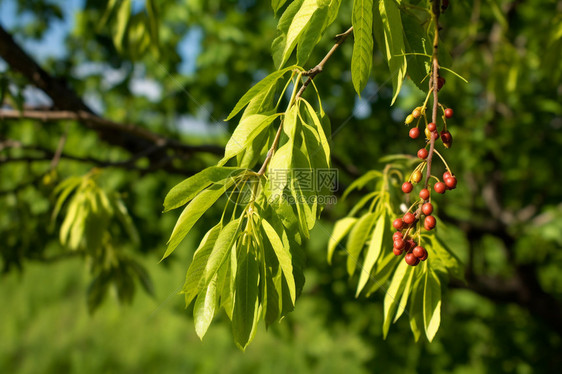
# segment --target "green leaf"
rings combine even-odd
[[[375,265],[375,269],[373,272],[374,283],[369,289],[366,296],[369,296],[383,286],[394,272],[394,270],[400,262],[400,259],[391,252],[384,256],[380,257]]]
[[[345,199],[349,194],[351,192],[356,189],[361,189],[369,182],[373,180],[382,176],[382,173],[376,170],[372,170],[358,178],[349,185],[349,186],[344,192],[342,199]]]
[[[357,218],[353,217],[345,217],[345,218],[338,220],[335,225],[331,235],[329,239],[327,260],[330,265],[332,261],[333,254],[336,248],[341,241],[348,233],[350,231],[357,220]]]
[[[302,99],[300,101],[304,103],[305,118],[310,118],[312,121],[312,123],[308,123],[309,125],[313,125],[318,135],[319,140],[319,144],[324,153],[320,154],[325,157],[325,167],[329,167],[331,163],[330,151],[330,147],[328,139],[325,133],[321,122],[316,113],[310,104],[306,100]],[[308,151],[314,152],[311,157],[319,151],[315,149],[311,149]]]
[[[268,127],[275,119],[281,115],[281,113],[270,115],[254,114],[247,117],[240,121],[240,122],[233,133],[225,148],[225,154],[222,160],[219,161],[219,165],[223,165],[231,158],[237,155],[246,149],[258,135],[268,128]]]
[[[423,326],[423,294],[422,290],[420,286],[422,283],[422,277],[418,277],[414,283],[412,288],[410,305],[409,312],[409,318],[411,331],[413,332],[414,338],[416,342],[419,340]]]
[[[261,222],[264,230],[271,244],[284,275],[288,286],[293,305],[295,304],[296,296],[296,290],[292,265],[291,254],[288,247],[284,246],[279,236],[273,227],[263,218]]]
[[[440,322],[441,296],[441,285],[438,276],[428,266],[425,275],[424,294],[423,307],[423,316],[425,332],[427,337],[430,342],[432,341],[439,328]]]
[[[217,275],[215,275],[209,284],[205,292],[200,293],[195,302],[193,313],[196,333],[201,340],[202,340],[208,328],[211,323],[215,313],[217,299],[216,292]]]
[[[82,177],[71,177],[60,183],[55,189],[53,193],[58,194],[60,191],[60,194],[55,205],[51,218],[53,224],[64,203],[68,197],[82,182]]]
[[[283,77],[286,72],[296,69],[301,69],[294,65],[285,68],[281,70],[276,71],[270,74],[255,85],[243,95],[234,108],[225,120],[226,121],[230,120],[233,117],[251,101],[255,97],[259,94],[269,89],[276,84],[279,79]]]
[[[354,0],[353,5],[352,18],[352,22],[354,38],[354,44],[351,64],[352,80],[356,92],[360,95],[367,83],[371,70],[373,54],[373,38],[372,34],[373,12],[373,0]]]
[[[245,350],[245,349],[254,336],[259,315],[258,282],[259,265],[252,252],[246,254],[247,248],[239,248],[238,270],[236,276],[236,287],[232,325],[235,342],[240,349]]]
[[[185,282],[181,292],[184,293],[186,305],[186,308],[200,291],[204,283],[204,273],[208,260],[222,227],[221,222],[208,231],[203,238],[193,256],[193,259],[187,271]]]
[[[412,14],[403,11],[401,14],[404,30],[406,52],[416,54],[408,55],[408,64],[407,69],[409,77],[420,90],[427,92],[429,88],[428,81],[424,80],[430,71],[430,58],[417,54],[427,54],[431,56],[432,52],[432,47],[430,39],[418,18]]]
[[[131,13],[131,0],[122,0],[118,5],[117,13],[116,26],[116,30],[113,37],[114,44],[116,48],[119,52],[123,52],[123,41]]]
[[[293,162],[293,153],[298,112],[298,105],[293,105],[287,112],[283,121],[283,132],[287,135],[286,142],[276,151],[271,160],[268,166],[270,178],[269,182],[272,187],[271,192],[273,199],[280,197],[290,178],[290,173]]]
[[[312,51],[320,40],[324,31],[329,11],[329,8],[327,3],[320,5],[319,3],[319,8],[315,11],[306,27],[303,31],[298,43],[297,50],[297,64],[303,66],[309,58]]]
[[[129,21],[128,30],[128,52],[132,60],[139,59],[146,51],[150,45],[151,41],[149,32],[147,32],[147,25],[149,21],[146,14],[142,13],[137,13],[132,16]]]
[[[312,17],[318,8],[317,0],[304,0],[301,6],[293,18],[286,34],[286,39],[280,58],[277,65],[279,69],[286,63],[295,47],[306,26],[310,23]]]
[[[379,8],[385,44],[385,54],[389,65],[394,93],[391,105],[394,103],[400,91],[407,68],[407,61],[405,55],[405,48],[403,36],[403,27],[399,9],[397,3],[393,0],[381,0],[379,3]],[[378,25],[375,21],[375,27]]]
[[[235,167],[213,166],[207,168],[196,174],[186,179],[175,186],[169,191],[164,200],[164,212],[183,206],[194,198],[201,191],[213,183],[219,183],[231,177],[233,178],[242,173],[245,169]]]
[[[385,231],[385,225],[387,220],[385,214],[381,214],[377,221],[365,258],[360,276],[356,293],[356,297],[358,296],[365,285],[368,281],[370,277],[371,271],[381,252],[382,248],[383,239]]]
[[[140,238],[137,230],[129,213],[127,208],[120,197],[118,195],[114,195],[110,200],[114,211],[117,218],[134,244],[140,243]]]
[[[287,0],[272,0],[271,3],[272,8],[275,14],[276,12],[285,4]]]
[[[406,277],[406,283],[400,297],[400,301],[397,307],[396,314],[393,321],[394,324],[401,316],[406,308],[412,285],[414,278],[415,272],[412,268],[408,273]]]
[[[145,4],[149,21],[150,35],[151,40],[155,50],[157,51],[159,47],[159,18],[158,9],[156,5],[156,0],[146,0]]]
[[[378,197],[381,193],[380,191],[374,191],[364,196],[356,203],[348,214],[349,216],[353,216],[357,214],[368,202]]]
[[[96,30],[97,32],[101,32],[106,25],[106,24],[114,10],[118,2],[121,3],[121,1],[115,0],[108,0],[106,8],[103,15],[102,16],[97,25]]]
[[[110,276],[109,272],[103,271],[96,276],[88,286],[87,295],[87,300],[88,310],[91,314],[101,304],[105,296],[110,285]]]
[[[388,332],[399,302],[399,297],[405,286],[407,280],[407,276],[409,272],[413,271],[413,268],[408,265],[405,261],[401,261],[396,270],[389,287],[385,294],[384,305],[383,339],[386,339]]]
[[[373,224],[377,218],[377,213],[370,212],[361,217],[354,226],[350,233],[347,243],[347,250],[348,254],[347,261],[347,271],[351,277],[354,273],[358,263],[360,254],[364,246]]]
[[[204,277],[204,285],[207,285],[218,271],[227,258],[238,237],[242,220],[239,218],[228,223],[220,232],[214,245],[205,268]]]
[[[169,239],[167,249],[161,260],[161,261],[170,255],[181,242],[199,219],[218,199],[229,188],[232,183],[232,180],[228,180],[226,184],[216,184],[201,192],[188,204],[179,217]]]

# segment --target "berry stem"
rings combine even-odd
[[[448,172],[452,175],[453,175],[452,171],[450,170],[449,166],[442,155],[435,149],[434,151],[440,158],[444,164]]]

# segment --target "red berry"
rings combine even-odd
[[[445,78],[439,77],[438,78],[438,91],[444,86],[446,82]]]
[[[425,220],[424,221],[424,227],[428,230],[429,230],[433,229],[436,225],[436,221],[435,217],[431,216],[426,216]]]
[[[393,236],[393,241],[398,239],[402,239],[403,237],[402,233],[398,231],[394,233]]]
[[[421,112],[419,108],[418,110],[417,108],[412,112],[412,116],[416,119],[420,117],[421,116]]]
[[[398,218],[393,221],[393,227],[398,230],[402,229],[403,225],[403,220],[399,218]]]
[[[419,259],[412,253],[407,253],[405,257],[405,260],[407,264],[411,266],[415,266],[419,263]]]
[[[415,215],[409,212],[405,214],[403,218],[404,223],[408,224],[408,225],[412,224],[415,220]]]
[[[424,248],[420,246],[416,246],[413,250],[412,252],[416,257],[421,259],[423,257],[427,254],[427,252]]]
[[[426,250],[425,256],[424,256],[418,259],[421,261],[425,261],[428,257],[428,254]]]
[[[418,138],[420,134],[420,130],[416,127],[411,129],[410,129],[409,133],[409,137],[413,139],[414,139]]]
[[[426,159],[428,155],[428,151],[424,148],[421,148],[417,153],[418,158],[422,159]]]
[[[436,130],[436,124],[432,122],[429,122],[427,126],[428,130],[432,132]]]
[[[452,118],[453,114],[453,110],[450,108],[446,108],[448,109],[445,109],[444,113],[446,118]]]
[[[410,238],[406,240],[406,244],[404,249],[405,251],[409,251],[416,246],[416,244],[414,240]]]
[[[445,193],[446,189],[446,184],[442,182],[438,182],[434,185],[434,189],[437,193],[441,194]]]
[[[398,256],[402,255],[404,251],[403,250],[394,248],[393,251],[394,255]]]
[[[450,172],[448,171],[447,171],[443,173],[443,178],[444,180],[451,177],[452,176]]]
[[[395,241],[394,239],[393,246],[394,248],[402,250],[405,246],[406,244],[404,240],[400,239],[396,239]]]
[[[423,214],[427,216],[431,215],[433,211],[433,207],[431,203],[425,203],[424,205],[423,203],[422,210]]]
[[[440,135],[439,132],[435,131],[433,132],[431,132],[433,139],[435,140],[439,139]]]
[[[445,130],[441,132],[441,137],[443,144],[446,148],[450,148],[452,145],[453,140],[452,136],[449,131],[445,131]]]
[[[424,188],[419,192],[419,197],[423,200],[428,200],[430,195],[430,193],[428,189]]]
[[[413,186],[412,183],[408,182],[404,182],[402,186],[402,191],[405,193],[409,193],[413,190]]]
[[[444,180],[445,184],[449,189],[453,189],[456,188],[457,183],[457,179],[455,177],[451,176],[452,177],[446,178]]]

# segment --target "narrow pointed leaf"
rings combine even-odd
[[[207,285],[218,271],[230,253],[233,246],[236,241],[240,229],[241,219],[239,218],[228,223],[220,232],[214,245],[205,268],[204,277],[204,284]]]
[[[430,342],[432,341],[439,328],[440,322],[441,298],[441,285],[438,276],[428,267],[425,276],[423,310],[423,316],[425,332],[427,337]]]
[[[216,290],[217,276],[215,276],[209,284],[205,292],[200,293],[195,303],[193,313],[196,333],[201,340],[204,336],[208,328],[211,323],[215,313],[217,299],[216,294]]]
[[[289,58],[297,43],[304,30],[309,23],[313,15],[318,8],[317,0],[304,0],[301,7],[295,15],[287,32],[286,36],[286,40],[279,64],[278,68],[282,67]]]
[[[213,166],[205,169],[181,182],[172,188],[166,196],[164,203],[164,212],[183,206],[190,201],[201,191],[213,183],[219,183],[226,179],[231,177],[233,178],[242,173],[245,169],[234,167],[221,167]]]
[[[356,298],[359,294],[368,281],[371,275],[371,271],[381,252],[382,248],[383,239],[386,227],[385,228],[386,220],[386,214],[381,214],[377,221],[375,228],[373,232],[365,258],[360,276],[358,285],[356,293]]]
[[[193,255],[193,259],[188,269],[185,282],[181,292],[185,294],[186,307],[190,304],[195,297],[200,291],[204,282],[203,278],[208,259],[220,232],[222,227],[223,226],[219,223],[208,231],[203,238],[199,246]]]
[[[360,95],[367,83],[371,70],[373,54],[373,38],[372,34],[373,10],[373,0],[354,0],[352,15],[352,22],[354,37],[354,44],[351,64],[352,80],[356,92]]]
[[[384,310],[383,333],[383,337],[385,340],[392,322],[403,290],[406,282],[408,273],[412,271],[412,268],[405,261],[401,261],[396,270],[389,287],[386,291],[384,302]]]
[[[414,283],[412,288],[410,305],[409,312],[410,327],[413,334],[416,342],[419,340],[423,327],[423,286],[422,277],[419,277]]]
[[[166,251],[162,257],[161,261],[170,255],[176,248],[203,214],[223,195],[225,191],[233,182],[228,180],[226,185],[216,184],[201,192],[191,201],[183,211],[178,219],[170,237]]]
[[[254,334],[259,316],[258,297],[259,266],[255,258],[252,253],[248,253],[241,258],[238,265],[238,271],[236,275],[236,286],[234,307],[232,325],[235,342],[240,349],[244,350],[252,339]],[[246,251],[246,248],[241,248],[242,251]]]
[[[296,295],[296,291],[292,265],[291,254],[288,247],[284,246],[279,236],[273,227],[265,219],[261,219],[262,226],[271,244],[284,275],[290,292],[291,300],[294,306]]]
[[[378,216],[372,212],[366,214],[360,218],[354,226],[349,235],[346,248],[348,253],[347,262],[347,271],[351,277],[354,273],[358,263],[360,254],[371,231],[372,226]],[[364,271],[361,268],[360,271]]]
[[[341,241],[350,231],[358,219],[354,217],[345,217],[345,218],[338,220],[335,225],[331,235],[329,239],[327,260],[330,265],[332,261],[333,254],[338,245]]]
[[[223,158],[218,164],[221,165],[247,148],[257,136],[267,129],[267,128],[275,119],[281,115],[280,113],[271,115],[253,114],[243,119],[236,128],[227,144],[225,148],[225,154]]]
[[[225,120],[226,121],[230,120],[233,117],[241,110],[255,97],[260,93],[267,90],[273,86],[284,74],[291,70],[299,68],[296,66],[290,66],[283,69],[274,72],[269,75],[263,79],[246,92],[238,102],[234,108]]]
[[[403,29],[401,15],[396,1],[392,0],[381,0],[379,3],[379,8],[385,43],[385,53],[389,65],[394,93],[391,105],[393,104],[399,94],[407,68],[407,62],[405,54],[405,46],[403,36]]]

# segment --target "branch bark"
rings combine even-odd
[[[67,86],[64,80],[52,76],[38,65],[14,40],[12,36],[0,26],[0,57],[5,60],[11,69],[20,73],[28,79],[31,84],[44,91],[51,99],[55,107],[54,111],[25,110],[21,113],[17,111],[4,109],[0,111],[0,119],[8,119],[29,118],[47,121],[51,121],[68,119],[78,121],[97,132],[102,140],[111,145],[117,146],[125,149],[133,154],[146,153],[147,148],[152,150],[146,157],[153,163],[161,165],[162,161],[170,158],[165,150],[171,150],[181,153],[205,152],[220,155],[224,152],[222,147],[209,145],[201,146],[191,146],[175,140],[167,138],[138,126],[131,124],[123,124],[102,117],[94,113],[83,101],[74,90]],[[164,169],[174,169],[169,164],[163,166]]]

